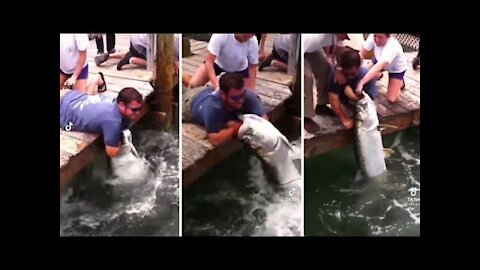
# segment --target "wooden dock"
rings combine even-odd
[[[103,139],[98,135],[81,132],[68,132],[60,129],[60,189],[62,190],[76,174],[93,160],[96,156],[104,151]],[[141,93],[144,99],[152,93],[153,89],[149,82],[152,78],[154,72],[137,68],[129,68],[130,66],[125,66],[123,70],[119,71],[116,69],[116,65],[120,59],[110,59],[102,64],[99,68],[94,61],[97,51],[95,40],[91,40],[87,53],[89,69],[89,76],[94,75],[101,71],[104,75],[107,86],[107,91],[99,94],[102,99],[114,100],[123,87],[133,87]],[[116,34],[116,46],[117,51],[129,50],[130,38],[130,34]],[[147,103],[142,109],[141,117],[149,110]]]
[[[393,104],[389,104],[386,98],[387,87],[388,83],[388,74],[384,74],[383,78],[377,82],[377,88],[379,95],[376,101],[377,107],[377,112],[381,124],[386,124],[395,126],[398,128],[387,128],[381,133],[384,135],[399,131],[413,126],[420,125],[420,70],[413,70],[412,65],[412,59],[417,56],[417,52],[410,52],[405,53],[408,63],[408,67],[404,77],[406,86],[397,102]],[[305,131],[304,140],[304,153],[306,158],[327,152],[344,146],[353,142],[353,130],[346,131],[337,116],[321,116],[317,115],[312,119],[320,126],[320,130],[314,134]]]
[[[217,164],[225,159],[231,154],[241,148],[242,144],[238,140],[233,140],[226,142],[215,148],[211,144],[207,138],[207,134],[204,128],[198,125],[191,123],[182,123],[182,179],[183,187],[187,187],[198,179]],[[289,86],[292,82],[292,76],[272,68],[267,68],[261,72],[257,72],[256,90],[267,110],[270,118],[272,122],[276,122],[286,115],[286,111],[285,102],[292,94]],[[206,48],[209,43],[190,39],[190,44],[192,55],[182,59],[182,71],[194,74],[198,67],[203,63],[208,52]],[[268,34],[265,46],[265,50],[266,54],[271,53],[275,34]]]

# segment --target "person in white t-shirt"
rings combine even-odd
[[[67,87],[86,92],[87,86],[88,73],[87,50],[89,43],[88,34],[60,34],[60,89]]]
[[[303,49],[305,62],[304,63],[304,115],[305,119],[304,124],[306,130],[311,133],[317,132],[320,128],[312,119],[316,114],[329,115],[334,115],[333,111],[327,106],[329,101],[328,97],[328,93],[326,89],[327,81],[332,72],[333,56],[327,56],[327,52],[331,50],[338,51],[340,46],[345,46],[338,43],[342,40],[349,39],[352,34],[339,33],[337,34],[302,34]],[[317,105],[314,107],[313,87],[314,79],[315,78],[317,93]]]
[[[233,34],[212,34],[207,47],[208,53],[205,62],[201,65],[193,76],[189,78],[189,74],[184,74],[182,81],[191,88],[202,86],[210,81],[214,89],[219,89],[219,81],[217,76],[224,72],[238,73],[241,74],[245,81],[245,87],[252,90],[256,88],[256,78],[259,50],[257,38],[252,34],[244,34],[237,33]]]
[[[121,59],[117,65],[117,70],[121,70],[125,65],[130,64],[136,65],[145,68],[147,67],[147,49],[151,47],[152,45],[150,41],[150,34],[132,34],[130,41],[130,47],[128,52],[123,51],[123,52],[108,53],[100,54],[95,57],[95,62],[97,66],[101,65],[104,62],[111,58],[116,58]],[[178,34],[174,34],[175,59],[175,67],[178,71]],[[154,62],[156,62],[156,57],[154,54]]]
[[[111,58],[121,59],[117,65],[117,70],[121,70],[125,65],[130,64],[136,65],[141,67],[146,68],[147,64],[147,54],[146,56],[147,48],[151,47],[149,34],[132,34],[130,40],[130,47],[128,52],[124,51],[120,52],[108,53],[100,54],[95,57],[95,62],[98,67],[104,62]]]
[[[266,57],[264,61],[260,64],[258,70],[261,71],[266,67],[270,66],[275,67],[283,71],[287,71],[288,67],[288,62],[289,54],[291,47],[292,43],[291,34],[280,34],[274,39],[272,53]]]
[[[401,93],[401,89],[405,88],[404,77],[407,66],[407,62],[401,45],[395,38],[388,33],[381,33],[377,34],[370,34],[363,46],[360,52],[360,56],[364,59],[369,51],[374,50],[374,59],[368,65],[369,71],[358,84],[356,91],[357,93],[361,93],[364,85],[372,79],[379,79],[383,76],[382,72],[387,71],[389,75],[389,78],[387,94],[387,100],[391,103],[396,102]]]

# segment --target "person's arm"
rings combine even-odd
[[[249,89],[256,89],[256,81],[257,69],[257,65],[249,64],[248,68],[249,76],[248,80],[247,81],[246,88]]]
[[[111,158],[117,157],[121,150],[120,144],[118,147],[114,147],[106,145],[105,146],[105,151],[107,155]]]
[[[358,95],[359,94],[363,91],[363,86],[377,76],[385,67],[389,65],[389,63],[385,61],[379,61],[371,68],[370,68],[366,75],[360,80],[355,91]]]
[[[219,87],[219,82],[215,74],[214,65],[216,59],[220,54],[222,50],[223,45],[225,44],[226,40],[228,34],[212,34],[212,35],[207,46],[207,48],[208,54],[205,62],[205,66],[207,73],[209,79],[214,89],[218,89]]]
[[[259,47],[259,61],[263,61],[266,57],[265,51],[264,49],[267,36],[267,33],[262,33],[260,42]]]
[[[219,87],[219,81],[215,74],[214,65],[216,57],[216,56],[209,52],[206,59],[205,64],[206,69],[207,73],[209,79],[212,84],[212,86],[214,89],[218,89]]]
[[[215,133],[208,133],[208,137],[213,146],[215,146],[215,147],[228,140],[233,139],[237,137],[238,131],[242,123],[243,122],[234,121],[230,121],[226,124],[229,126]]]
[[[373,50],[374,46],[373,34],[369,35],[363,44],[361,49],[359,52],[360,57],[361,59],[361,63],[363,63],[368,53],[372,50]],[[374,64],[370,61],[367,65],[367,68],[370,69],[373,65]]]
[[[353,126],[353,119],[350,118],[344,111],[339,97],[336,93],[329,92],[329,101],[332,107],[332,109],[339,118],[346,129],[351,129]]]
[[[249,89],[256,89],[256,82],[257,66],[259,62],[258,51],[258,44],[252,39],[249,40],[250,44],[249,51],[247,56],[248,66],[249,77],[246,84],[246,88]]]
[[[105,151],[107,155],[111,158],[116,157],[121,152],[122,140],[122,133],[121,122],[111,121],[104,121],[102,124],[102,132],[103,138],[105,145]]]
[[[345,88],[344,92],[346,96],[350,99],[354,101],[356,101],[360,100],[361,96],[358,95],[354,93],[353,89],[352,89],[348,84]]]

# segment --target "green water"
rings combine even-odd
[[[416,127],[403,132],[400,145],[394,148],[395,154],[386,160],[388,172],[388,182],[378,187],[373,184],[366,186],[365,190],[360,192],[352,192],[354,188],[353,183],[357,168],[354,156],[353,145],[315,157],[305,159],[305,203],[304,208],[305,236],[341,235],[346,236],[364,236],[368,235],[397,236],[420,236],[420,191],[416,192],[415,196],[411,196],[409,189],[415,186],[420,187],[420,127]],[[391,134],[383,138],[384,146],[391,146],[396,134]]]

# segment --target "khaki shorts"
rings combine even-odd
[[[201,92],[207,88],[206,86],[203,86],[195,88],[192,89],[185,87],[182,88],[182,121],[188,122],[192,122],[193,120],[192,104],[195,97]]]

